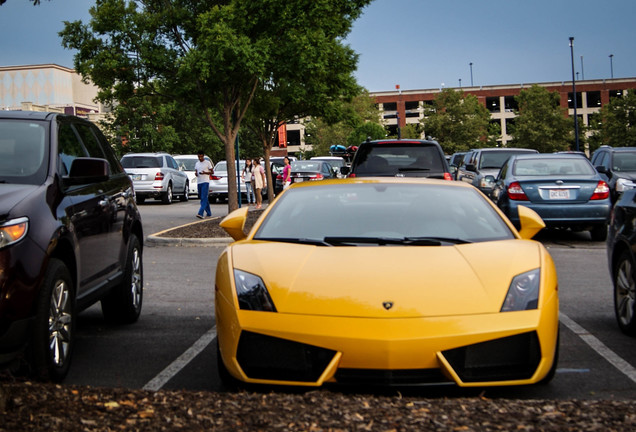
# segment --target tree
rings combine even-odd
[[[163,101],[175,101],[179,107],[205,122],[222,143],[228,166],[229,211],[238,208],[234,147],[239,128],[258,89],[279,84],[279,76],[293,83],[302,82],[303,74],[318,73],[322,65],[310,54],[339,44],[350,29],[353,21],[370,0],[324,0],[308,2],[302,0],[249,2],[240,0],[146,0],[142,2],[119,0],[97,0],[88,25],[78,22],[66,23],[61,35],[65,47],[78,50],[74,60],[75,70],[99,87],[99,100],[113,104],[136,97],[156,97]],[[302,50],[299,41],[309,33],[321,33],[324,38],[306,37],[303,42],[317,44]],[[302,27],[296,25],[299,10],[308,15]]]
[[[636,92],[631,91],[622,97],[613,97],[610,102],[602,107],[598,118],[599,122],[597,123],[598,131],[594,136],[599,145],[609,145],[615,147],[636,147]]]
[[[522,90],[516,98],[519,107],[513,130],[509,133],[513,136],[512,145],[518,147],[535,149],[543,153],[567,150],[571,146],[573,135],[573,129],[572,120],[567,117],[564,109],[559,106],[560,98],[558,92],[550,92],[546,89],[534,84],[530,89]]]
[[[487,136],[490,117],[490,113],[479,101],[476,96],[466,94],[462,91],[446,88],[440,92],[435,99],[432,107],[426,109],[424,117],[422,121],[426,135],[430,135],[438,141],[446,153],[450,154],[460,151],[465,151],[474,147],[482,147],[486,144],[484,140]]]

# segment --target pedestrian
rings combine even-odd
[[[284,158],[283,179],[283,189],[287,189],[290,186],[291,182],[291,167],[289,158],[287,156]]]
[[[260,164],[260,160],[257,158],[253,159],[253,164],[254,192],[256,199],[256,209],[260,209],[262,206],[262,191],[267,185],[265,173],[263,168]]]
[[[242,172],[242,178],[245,184],[246,191],[248,204],[252,204],[256,203],[252,181],[252,177],[253,165],[251,159],[246,159],[244,168]]]
[[[209,185],[210,177],[213,173],[213,168],[211,162],[205,158],[203,150],[199,150],[197,155],[199,160],[195,165],[195,173],[197,180],[197,187],[200,200],[200,208],[196,216],[201,219],[203,219],[204,211],[209,218],[211,215],[211,211],[209,203]]]

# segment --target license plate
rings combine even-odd
[[[549,190],[549,199],[553,200],[557,200],[570,199],[570,190],[568,189],[553,189]]]
[[[142,175],[140,174],[135,174],[131,176],[132,178],[132,180],[138,180],[138,181],[142,179]]]
[[[295,178],[294,181],[296,183],[303,182],[304,179],[302,178]]]

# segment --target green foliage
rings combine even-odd
[[[486,108],[479,102],[476,96],[466,94],[462,91],[446,88],[440,92],[435,99],[432,107],[426,110],[424,119],[422,121],[426,135],[431,136],[438,141],[447,154],[463,151],[476,147],[482,147],[486,144],[483,140],[487,137],[490,114]]]
[[[514,128],[511,132],[513,138],[511,146],[536,149],[540,152],[550,153],[551,152],[567,150],[573,147],[573,120],[567,117],[564,109],[559,106],[560,97],[557,92],[551,92],[544,88],[534,84],[530,89],[522,90],[516,98],[519,108]],[[580,132],[580,137],[584,136]]]
[[[224,157],[229,163],[230,210],[237,208],[233,164],[235,139],[255,95],[259,101],[251,115],[254,122],[273,122],[266,139],[271,139],[279,122],[308,114],[318,114],[327,119],[339,117],[341,103],[357,92],[353,74],[358,56],[342,42],[352,24],[371,0],[288,0],[263,0],[256,2],[240,0],[146,0],[142,2],[119,0],[96,0],[89,23],[67,22],[60,35],[66,48],[78,50],[73,66],[81,75],[99,87],[98,100],[113,106],[128,104],[126,109],[116,109],[113,130],[128,133],[135,139],[134,146],[163,146],[165,150],[174,149],[187,130],[194,128],[196,137],[205,138],[201,125],[208,127],[222,144]],[[157,144],[159,123],[165,134]],[[158,110],[165,104],[174,104],[175,109]],[[174,110],[187,112],[182,116]]]
[[[631,91],[622,97],[615,97],[611,99],[609,103],[605,105],[601,108],[600,117],[596,117],[596,128],[599,134],[595,135],[595,144],[602,145],[610,145],[614,147],[636,147],[636,92]]]
[[[357,146],[364,141],[368,139],[374,140],[386,138],[386,130],[379,123],[366,122],[358,127],[348,136],[347,141],[347,145],[349,146],[353,145]]]

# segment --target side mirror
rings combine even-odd
[[[475,165],[473,164],[466,164],[465,168],[467,171],[476,172],[477,170]]]
[[[603,174],[608,175],[610,174],[606,168],[605,166],[599,165],[600,166],[595,166],[596,171]]]
[[[520,227],[519,233],[522,239],[529,239],[533,238],[535,234],[539,232],[541,229],[545,228],[545,224],[541,217],[533,210],[525,206],[519,205],[518,207],[518,211],[520,223]]]
[[[243,240],[248,236],[244,232],[244,228],[247,217],[247,213],[249,208],[246,206],[233,211],[229,214],[221,221],[219,225],[236,241]]]
[[[68,177],[65,177],[63,181],[66,186],[75,185],[96,183],[108,180],[109,176],[109,163],[104,159],[100,158],[78,157],[73,160]]]
[[[350,167],[346,166],[344,166],[340,168],[340,174],[344,176],[348,175],[350,172]]]

